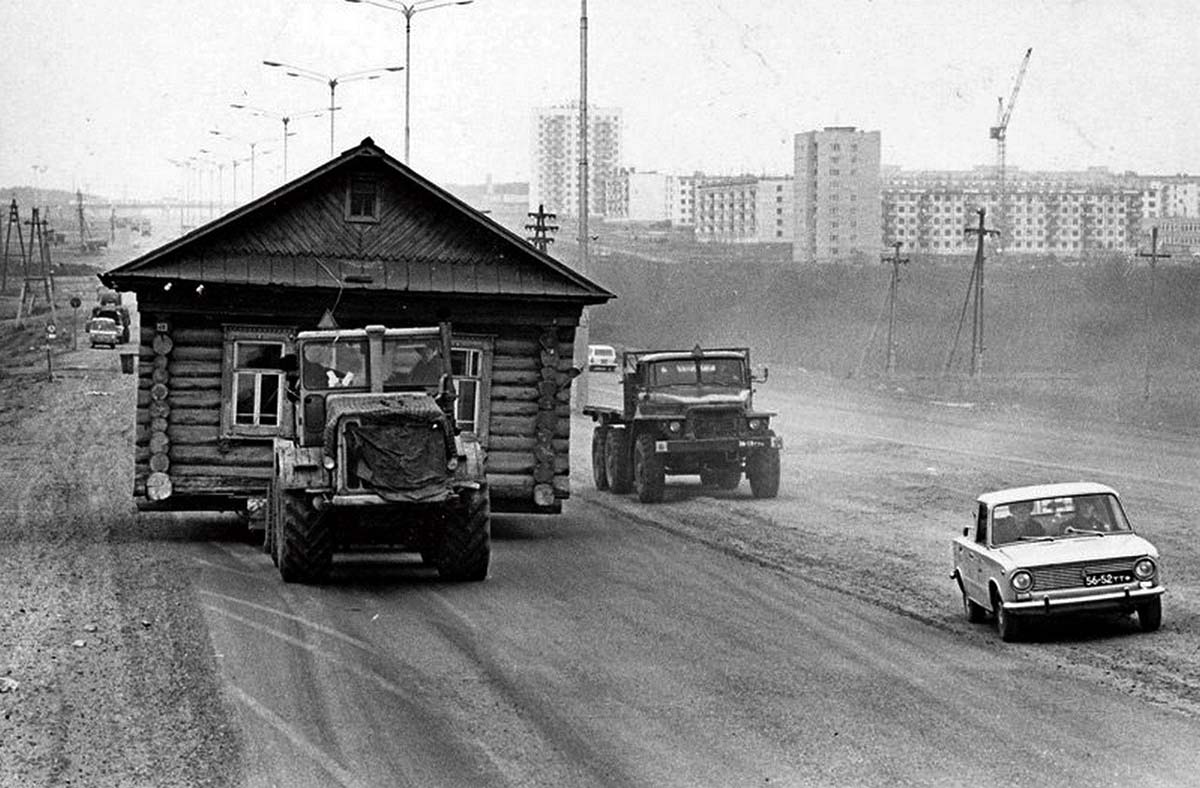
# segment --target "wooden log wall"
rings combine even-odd
[[[223,334],[219,327],[172,325],[168,319],[160,317],[146,322],[141,334],[135,460],[135,493],[156,501],[175,495],[259,495],[265,491],[271,471],[272,451],[269,441],[231,441],[221,438]]]
[[[547,326],[522,332],[511,332],[495,341],[492,367],[487,465],[489,485],[494,498],[536,502],[539,506],[551,506],[555,500],[569,498],[569,458],[571,382],[577,373],[573,368],[573,327]]]

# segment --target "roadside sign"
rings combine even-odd
[[[53,323],[47,323],[45,328],[46,336],[47,340],[54,340],[57,335],[57,326]]]
[[[74,309],[78,309],[82,304],[81,299],[77,296],[72,296],[69,302],[70,306]]]

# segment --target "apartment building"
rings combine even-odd
[[[564,215],[579,216],[580,108],[579,102],[533,109],[531,171],[529,206],[532,211],[541,203],[549,211]],[[614,193],[614,181],[620,169],[622,153],[622,115],[620,109],[595,107],[588,105],[588,198],[590,215],[605,216],[610,215],[609,200]]]
[[[1075,257],[1094,252],[1127,252],[1137,247],[1142,227],[1143,185],[1128,176],[1115,176],[1102,169],[1073,172],[1022,172],[1009,168],[1006,189],[1008,235],[995,241],[996,248],[1006,253]],[[975,249],[975,238],[964,233],[965,227],[977,225],[977,209],[984,208],[988,228],[995,226],[986,217],[996,216],[994,169],[981,166],[971,171],[914,171],[890,170],[884,178],[882,190],[882,229],[884,245],[900,242],[903,250],[936,255],[970,254]]]
[[[697,241],[711,243],[791,243],[794,223],[794,199],[793,180],[785,176],[768,177],[748,176],[738,176],[723,178],[706,178],[695,186],[695,236]]]
[[[794,139],[794,223],[793,260],[802,263],[860,262],[878,259],[882,251],[880,158],[881,136],[879,131],[861,131],[852,126],[835,126],[797,134]]]

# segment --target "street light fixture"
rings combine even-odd
[[[282,121],[283,131],[283,181],[287,181],[287,141],[289,134],[288,127],[291,120],[304,118],[321,116],[327,110],[321,109],[311,110],[285,115],[268,110],[244,104],[232,103],[231,107],[237,109],[244,109],[257,116],[275,119]]]
[[[255,195],[255,173],[256,147],[270,139],[261,139],[247,142],[217,129],[212,129],[209,133],[225,140],[235,143],[249,144],[249,156],[245,158],[237,158],[232,162],[234,179],[233,189],[234,193],[234,203],[237,204],[236,174],[237,167],[241,162],[250,161],[250,190],[249,199],[253,199]],[[257,151],[257,155],[269,155],[270,150]]]
[[[346,2],[373,5],[388,10],[402,13],[405,18],[405,116],[404,139],[404,162],[409,163],[410,143],[410,99],[411,65],[410,59],[411,45],[411,19],[417,13],[455,5],[470,5],[474,0],[415,0],[411,2],[402,2],[398,0],[345,0]]]
[[[330,155],[333,156],[335,151],[334,134],[335,113],[339,108],[335,106],[335,93],[337,85],[343,82],[378,79],[387,74],[404,70],[404,66],[391,66],[375,68],[335,75],[328,75],[308,69],[290,65],[275,61],[263,60],[263,64],[270,67],[286,69],[285,74],[289,76],[328,84],[330,95],[329,113],[330,125]]]

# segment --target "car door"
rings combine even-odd
[[[978,603],[987,605],[987,574],[985,566],[987,562],[985,555],[989,549],[987,545],[989,518],[987,505],[979,502],[975,517],[974,524],[967,529],[967,533],[955,540],[955,564],[964,589],[969,597]]]

